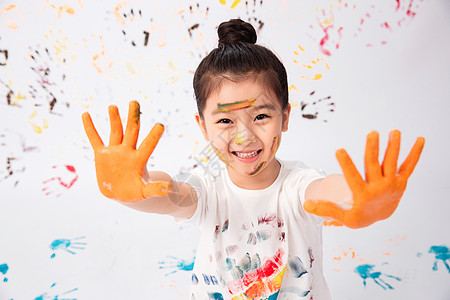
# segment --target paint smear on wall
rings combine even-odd
[[[18,177],[22,173],[24,173],[26,168],[22,160],[18,157],[12,157],[8,156],[4,162],[5,162],[5,166],[0,169],[0,182],[7,180],[10,178],[15,178],[13,187],[16,187],[20,181]]]
[[[324,73],[330,70],[330,67],[323,57],[318,57],[305,50],[301,45],[297,45],[297,49],[293,50],[294,57],[293,62],[301,67],[301,73],[300,78],[308,80],[316,81],[322,79]]]
[[[25,172],[26,168],[24,157],[33,152],[38,151],[38,147],[31,144],[32,142],[30,138],[26,139],[24,135],[20,134],[6,128],[0,135],[0,152],[5,154],[5,159],[0,160],[0,182],[7,180],[13,182],[13,187],[16,187],[19,183],[21,174]]]
[[[57,299],[64,300],[76,300],[76,298],[66,298],[68,294],[75,292],[79,289],[78,288],[74,288],[74,289],[60,293],[56,294],[51,294],[46,292],[42,294],[35,298],[33,299],[36,300],[50,300],[48,299],[55,300],[59,300]],[[53,283],[50,288],[51,289],[53,289],[56,285],[56,283]]]
[[[336,105],[334,101],[332,101],[332,96],[319,97],[318,99],[316,96],[316,90],[309,93],[308,97],[305,101],[301,101],[300,109],[302,118],[313,120],[320,118],[324,122],[329,122],[326,118],[326,114],[334,112]]]
[[[69,99],[66,95],[66,73],[67,69],[64,65],[65,58],[61,58],[62,54],[60,56],[61,62],[57,60],[53,51],[46,47],[37,46],[32,48],[30,46],[28,56],[31,60],[29,65],[32,72],[35,75],[28,87],[28,93],[31,97],[34,106],[42,113],[49,113],[58,115],[62,115],[62,109],[67,110],[70,106]],[[42,109],[38,107],[43,107]]]
[[[51,167],[57,175],[43,181],[42,184],[45,186],[41,189],[45,196],[49,196],[51,195],[56,197],[60,197],[63,193],[72,187],[78,179],[78,175],[74,166],[70,165],[57,166],[55,165]]]
[[[351,37],[360,39],[362,44],[368,47],[387,44],[393,33],[413,20],[423,0],[407,0],[403,1],[397,0],[388,2],[362,2],[338,1],[325,5],[316,7],[316,23],[310,24],[309,29],[312,31],[307,35],[311,36],[316,43],[321,53],[327,56],[331,56],[336,51],[340,49],[345,37],[347,39]]]
[[[187,33],[187,37],[183,40],[188,46],[189,51],[192,57],[196,59],[200,59],[206,56],[209,51],[211,50],[210,47],[206,47],[205,40],[205,35],[203,29],[207,23],[206,23],[208,19],[210,10],[209,6],[205,6],[197,2],[189,6],[189,8],[181,11],[179,15],[181,18],[184,27]]]
[[[260,32],[263,28],[266,22],[259,18],[261,17],[260,16],[265,14],[261,12],[264,6],[264,1],[262,0],[254,0],[252,1],[245,1],[245,8],[247,17],[247,21],[251,23],[255,28],[258,34],[260,33]]]
[[[231,9],[235,8],[241,1],[242,0],[233,0],[231,5],[230,6]],[[219,0],[220,4],[225,5],[227,4],[226,0]]]
[[[0,264],[0,273],[4,275],[3,282],[7,282],[8,280],[9,279],[5,276],[9,269],[8,265],[6,263],[4,264]]]

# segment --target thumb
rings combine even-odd
[[[306,200],[303,206],[304,210],[307,212],[318,216],[331,218],[342,223],[345,223],[343,222],[345,215],[345,211],[334,203],[329,201],[315,200]]]
[[[156,182],[152,182],[145,184],[143,191],[145,199],[146,198],[157,196],[167,196],[169,192],[172,188],[172,186],[169,182],[161,181],[154,181]]]
[[[333,220],[325,220],[323,223],[324,226],[344,226],[343,224],[337,221]]]

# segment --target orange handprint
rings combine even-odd
[[[109,108],[110,123],[111,129],[109,145],[105,147],[93,124],[89,113],[84,113],[82,117],[85,130],[95,154],[95,162],[98,186],[103,195],[110,198],[124,202],[137,202],[153,196],[167,196],[171,187],[170,183],[161,181],[151,182],[145,182],[143,178],[148,178],[148,174],[146,170],[146,164],[164,131],[164,126],[158,123],[151,130],[138,149],[136,147],[140,126],[140,107],[138,101],[131,101],[129,105],[128,119],[126,129],[124,134],[117,107],[112,104]]]
[[[356,167],[347,153],[344,149],[337,150],[336,155],[348,185],[353,195],[353,205],[351,209],[346,210],[341,208],[335,203],[318,199],[308,199],[303,206],[306,211],[324,217],[329,217],[346,226],[352,228],[360,228],[368,226],[380,220],[383,220],[391,216],[397,207],[402,196],[406,188],[407,181],[414,169],[418,161],[424,145],[425,140],[422,136],[418,138],[409,154],[398,170],[397,167],[397,162],[399,154],[400,142],[400,133],[397,129],[390,132],[388,145],[382,165],[380,165],[378,160],[379,148],[379,136],[377,132],[368,133],[365,154],[365,174],[366,180],[363,179]]]

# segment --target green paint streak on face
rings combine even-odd
[[[222,112],[230,112],[230,111],[242,109],[255,106],[255,102],[256,100],[255,98],[251,98],[246,100],[233,102],[232,103],[220,104],[220,102],[217,106],[219,111]]]
[[[266,164],[268,162],[263,161],[265,162],[261,162],[255,170],[255,172],[254,170],[251,174],[250,172],[250,176],[253,176],[259,173],[263,168]]]

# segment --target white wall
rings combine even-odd
[[[325,271],[334,299],[450,299],[450,254],[444,251],[450,247],[449,222],[450,206],[447,150],[449,146],[450,50],[449,1],[371,1],[366,3],[325,0],[319,1],[241,1],[232,9],[233,1],[180,1],[160,4],[155,1],[2,1],[0,9],[0,239],[0,299],[187,299],[190,279],[189,266],[195,255],[198,232],[195,227],[176,224],[171,218],[135,212],[103,197],[96,187],[93,155],[81,124],[81,113],[88,110],[105,141],[109,135],[108,105],[117,104],[125,121],[128,102],[136,98],[142,105],[142,138],[155,122],[165,123],[167,130],[149,162],[149,168],[164,170],[173,175],[192,168],[206,145],[194,121],[195,104],[191,85],[193,73],[202,56],[216,45],[216,26],[222,21],[237,17],[265,23],[259,33],[259,42],[277,52],[288,69],[293,109],[290,126],[279,151],[279,158],[302,160],[310,166],[332,173],[340,170],[333,154],[338,147],[346,148],[361,171],[366,134],[373,129],[380,132],[380,146],[385,147],[389,130],[396,128],[402,130],[402,149],[400,160],[404,159],[417,136],[426,136],[425,149],[398,210],[391,218],[365,229],[324,228]],[[373,265],[372,276],[380,275],[377,283],[369,278],[366,285],[354,269],[362,265]],[[305,119],[302,114],[317,113],[317,119]],[[447,265],[431,250],[441,250]],[[325,32],[324,27],[330,38],[320,47]],[[188,28],[198,23],[199,27],[189,34]],[[51,110],[49,104],[54,97],[57,101]],[[150,33],[146,46],[144,30]],[[302,112],[300,102],[308,104]]]

